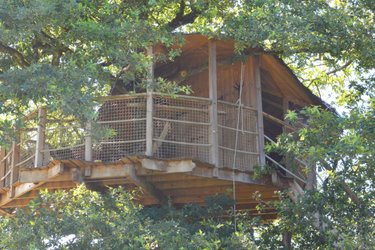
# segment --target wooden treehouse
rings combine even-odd
[[[128,189],[140,188],[144,191],[137,198],[143,205],[168,204],[179,206],[188,203],[203,204],[205,197],[225,193],[234,197],[238,209],[254,210],[258,202],[251,194],[258,191],[264,200],[278,199],[274,191],[289,187],[294,195],[304,191],[308,177],[301,171],[292,170],[280,162],[280,156],[264,154],[264,144],[274,139],[284,131],[288,132],[294,129],[282,119],[288,109],[296,109],[309,105],[324,105],[321,100],[304,87],[289,68],[277,57],[250,48],[246,57],[236,57],[233,41],[213,41],[202,35],[186,35],[180,56],[172,62],[156,63],[150,70],[150,77],[161,77],[191,86],[193,94],[184,96],[170,96],[154,92],[150,88],[143,93],[114,95],[103,98],[97,119],[83,126],[72,118],[60,119],[43,108],[27,116],[25,127],[18,131],[18,138],[8,150],[0,149],[0,209],[2,213],[9,213],[10,209],[24,206],[43,189],[70,189],[82,182],[93,188],[121,185]],[[255,167],[266,163],[274,164],[279,170],[270,176],[258,180],[251,177]],[[165,53],[166,49],[161,44],[148,51],[154,55]],[[90,131],[104,131],[100,128],[108,128],[114,133],[100,136]],[[266,218],[275,217],[275,211],[270,209],[261,213]],[[300,165],[304,162],[297,160]]]

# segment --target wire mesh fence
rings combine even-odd
[[[210,153],[209,134],[210,125],[209,110],[210,101],[207,99],[190,97],[186,96],[171,97],[162,95],[154,95],[153,102],[153,153],[156,158],[166,159],[171,158],[190,158],[199,160],[205,162],[209,162]]]
[[[36,149],[37,127],[38,120],[37,116],[32,116],[24,122],[23,128],[20,130],[19,135],[19,143],[18,141],[20,155],[19,156],[19,161],[16,165],[20,167],[25,167],[29,168],[34,166],[35,154]]]
[[[251,171],[253,167],[259,162],[258,142],[257,123],[256,111],[249,107],[235,105],[235,104],[219,101],[218,104],[218,117],[219,139],[219,166],[224,167],[228,167],[243,170]]]
[[[96,135],[95,142],[93,146],[93,150],[94,160],[109,162],[115,161],[127,156],[134,155],[144,155],[146,148],[146,96],[144,93],[143,95],[125,96],[121,98],[110,99],[104,102],[98,111],[99,115],[96,124],[97,124]],[[102,136],[98,136],[98,134],[102,134]]]
[[[73,159],[84,160],[84,146],[85,130],[81,123],[73,117],[65,117],[60,114],[52,113],[47,113],[47,119],[46,124],[44,129],[45,137],[44,148],[40,150],[43,154],[43,163],[45,164],[54,159],[63,160],[70,159],[75,160]]]
[[[210,154],[212,147],[217,146],[219,150],[219,167],[234,167],[241,170],[251,170],[258,162],[257,128],[256,111],[248,107],[239,108],[236,104],[218,101],[218,145],[210,145],[210,138],[212,131],[209,111],[211,103],[210,99],[187,96],[179,96],[175,97],[154,93],[152,97],[152,157],[163,159],[180,158],[190,158],[205,162],[210,162]],[[145,155],[146,149],[147,95],[143,94],[109,97],[104,100],[98,109],[98,117],[92,124],[90,131],[74,117],[65,117],[61,114],[55,113],[47,113],[45,123],[42,129],[44,136],[43,148],[39,149],[43,155],[43,166],[53,159],[64,160],[85,160],[85,138],[90,134],[93,143],[88,146],[92,149],[92,161],[113,162],[130,155]],[[18,166],[23,167],[34,167],[39,124],[38,116],[28,120],[20,135],[20,154]]]

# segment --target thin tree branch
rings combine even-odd
[[[3,44],[0,41],[0,52],[10,55],[18,65],[22,67],[26,67],[30,66],[30,63],[26,61],[26,60],[22,54],[20,52],[13,48]]]
[[[351,60],[349,60],[349,61],[340,67],[326,73],[328,75],[336,73],[348,67],[349,66],[350,66],[353,61]]]
[[[345,181],[340,181],[339,183],[345,192],[354,203],[359,206],[362,207],[364,203],[358,196],[348,185]],[[325,169],[330,171],[334,171],[334,167],[333,169],[326,161],[322,160],[323,165]],[[369,216],[373,216],[372,212],[368,210],[366,211]]]
[[[173,30],[181,26],[186,24],[193,23],[198,16],[203,12],[195,8],[191,7],[191,12],[185,15],[184,14],[186,8],[186,4],[184,0],[181,0],[180,5],[179,11],[176,15],[174,19],[169,22],[166,26],[171,30]]]

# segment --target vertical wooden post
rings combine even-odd
[[[217,69],[216,46],[216,42],[212,40],[209,40],[208,49],[209,49],[208,72],[209,70],[209,96],[211,103],[209,110],[211,126],[210,129],[210,138],[209,136],[211,146],[210,159],[211,163],[217,167],[219,166],[218,132],[217,99]],[[218,176],[217,175],[217,168],[215,168],[214,175]]]
[[[253,63],[254,71],[254,76],[256,91],[256,100],[257,116],[258,134],[259,158],[259,162],[261,166],[265,165],[265,161],[264,142],[264,131],[263,118],[262,97],[261,83],[260,66],[260,57],[258,56],[254,56],[254,65]]]
[[[153,154],[153,97],[152,93],[153,89],[152,87],[154,75],[154,66],[152,61],[149,68],[149,74],[147,86],[146,115],[146,155],[148,156],[152,156]],[[147,55],[151,57],[152,59],[153,55],[153,48],[151,45],[147,50]]]
[[[39,167],[43,165],[44,159],[44,152],[42,152],[45,148],[45,132],[47,120],[47,115],[46,108],[40,108],[38,112],[38,125],[37,132],[36,147],[35,160],[34,167]]]
[[[3,178],[5,176],[6,172],[6,162],[4,158],[5,158],[6,154],[5,148],[1,147],[0,148],[0,178]],[[0,188],[6,187],[5,186],[5,180],[1,181],[0,182]]]
[[[316,167],[314,166],[310,166],[310,167],[307,178],[307,182],[305,188],[307,190],[313,190],[316,186],[317,180],[316,171]]]
[[[283,97],[282,99],[283,113],[283,120],[285,119],[285,115],[287,114],[289,108],[288,105],[289,101],[288,101],[287,97]],[[283,125],[283,131],[284,133],[288,132],[288,128],[287,130],[286,126]]]
[[[92,123],[93,122],[89,121],[86,123],[86,127],[85,144],[85,161],[90,161],[94,160],[92,158]]]
[[[11,167],[10,178],[10,196],[11,198],[14,197],[14,188],[13,184],[17,182],[18,181],[19,173],[19,168],[17,165],[20,159],[20,147],[18,144],[18,139],[17,137],[16,141],[13,141],[12,146],[12,157],[11,164],[10,169]]]

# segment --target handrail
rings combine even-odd
[[[103,97],[99,97],[95,100],[102,101],[108,101],[115,100],[130,99],[140,97],[146,97],[147,93],[145,92],[141,93],[136,93],[119,95],[107,96]],[[158,96],[162,96],[167,97],[174,99],[181,98],[192,99],[210,102],[212,101],[208,98],[204,97],[193,96],[185,95],[176,95],[170,96],[172,95],[158,92],[152,92],[152,95]]]
[[[107,124],[116,123],[127,122],[131,122],[144,121],[147,119],[145,118],[136,118],[132,119],[128,119],[118,120],[102,121],[98,121],[95,123],[100,124]]]
[[[33,159],[34,157],[35,159],[35,153],[33,154],[24,160],[16,164],[16,166],[20,166]]]
[[[232,151],[235,152],[235,151],[239,153],[254,155],[259,155],[259,153],[257,152],[246,151],[235,149],[230,148],[222,146],[219,146],[220,150],[221,149]]]
[[[3,162],[7,160],[13,152],[13,149],[11,149],[4,157],[4,158],[0,160],[0,162]]]
[[[272,162],[285,171],[294,177],[306,184],[307,182],[307,181],[303,179],[296,175],[292,172],[283,166],[275,160],[266,154],[265,157]]]
[[[309,164],[302,160],[297,157],[294,157],[294,159],[300,163],[306,168],[310,168],[309,165]],[[265,138],[269,141],[273,143],[277,143],[275,141],[268,137],[269,136],[264,135]],[[322,183],[323,181],[323,179],[322,178],[316,170],[314,170],[317,176]]]
[[[251,110],[255,112],[257,112],[257,109],[253,107],[244,105],[244,104],[239,105],[239,104],[229,102],[220,100],[218,100],[218,103],[227,105],[232,106],[236,108],[240,107],[243,108]]]
[[[284,121],[277,118],[265,112],[263,112],[263,116],[272,120],[290,129],[294,131],[296,131],[296,128],[293,127]]]
[[[165,142],[168,143],[184,145],[195,146],[209,147],[213,145],[209,144],[195,143],[186,142],[176,141],[161,139],[153,138],[153,141]]]
[[[184,120],[179,120],[163,118],[155,117],[154,115],[153,119],[156,120],[170,122],[182,123],[189,124],[198,125],[207,126],[211,125],[211,123],[201,122],[188,121]]]
[[[258,135],[258,132],[246,130],[241,130],[243,129],[237,130],[237,128],[234,128],[218,124],[218,127],[221,128],[230,130],[235,131],[241,131],[239,132],[244,133]]]
[[[13,169],[11,167],[4,175],[0,180],[0,181],[4,181],[10,174]]]
[[[193,96],[189,95],[174,95],[172,96],[169,94],[157,92],[153,92],[151,93],[156,96],[160,95],[158,96],[163,96],[173,99],[181,98],[188,99],[204,101],[210,102],[212,101],[208,98],[204,97]]]

